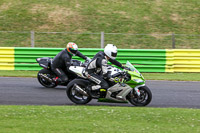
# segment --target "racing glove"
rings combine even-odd
[[[86,61],[88,64],[91,60],[88,56],[85,61]]]
[[[124,65],[122,69],[129,70],[130,70],[130,68],[125,66]]]

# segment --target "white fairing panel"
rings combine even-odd
[[[70,65],[69,70],[74,72],[79,76],[85,78],[86,78],[83,74],[85,70],[85,68],[80,66],[71,66]],[[112,66],[108,66],[107,68],[108,69],[106,70],[111,72],[111,75],[113,75],[119,72],[121,72],[121,70]]]
[[[83,71],[86,69],[84,67],[76,66],[71,66],[70,65],[69,70],[75,72],[78,76],[83,77],[85,77],[83,75]]]

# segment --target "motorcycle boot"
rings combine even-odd
[[[100,89],[100,98],[105,98],[107,93],[107,89]]]
[[[62,82],[62,80],[60,78],[56,77],[57,78],[53,78],[53,82],[56,84],[61,84]]]
[[[92,98],[97,99],[100,97],[100,87],[96,86],[94,86],[88,85],[86,88],[86,89],[88,93]]]
[[[102,87],[99,85],[95,85],[90,88],[94,91],[101,89],[100,88]]]

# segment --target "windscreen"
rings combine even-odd
[[[127,60],[126,65],[127,67],[131,69],[131,71],[136,71],[134,72],[141,73],[128,61]]]

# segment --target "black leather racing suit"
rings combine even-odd
[[[92,90],[96,90],[101,88],[102,89],[108,89],[109,86],[108,83],[102,78],[108,76],[107,69],[107,60],[105,56],[106,56],[104,52],[101,51],[97,53],[90,62],[86,68],[85,73],[89,80],[90,80],[97,84],[98,85],[93,88],[92,89]],[[121,63],[117,61],[110,58],[109,61],[113,64],[121,68],[124,68]],[[101,72],[104,75],[102,76],[101,77]]]
[[[53,60],[51,66],[52,71],[63,81],[61,82],[67,82],[68,80],[68,76],[64,73],[67,72],[68,72],[68,68],[69,68],[71,64],[71,61],[72,55],[65,49],[63,50],[56,55]],[[78,51],[76,52],[76,56],[78,56],[84,59],[87,59],[87,57],[82,54]]]

